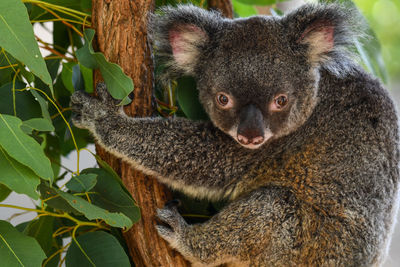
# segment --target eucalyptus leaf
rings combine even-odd
[[[53,131],[55,130],[53,125],[47,120],[43,118],[32,118],[34,119],[27,120],[22,122],[21,129],[26,133],[30,133],[33,131],[31,130],[44,131]]]
[[[84,33],[85,43],[83,47],[76,51],[76,53],[79,63],[90,69],[100,69],[100,71],[104,80],[107,85],[107,89],[114,98],[117,99],[123,100],[125,105],[127,101],[127,97],[133,90],[133,82],[131,78],[124,74],[120,66],[116,64],[108,62],[103,54],[99,52],[94,52],[92,47],[92,43],[95,32],[93,29],[86,29]]]
[[[68,213],[72,213],[76,215],[83,215],[75,209],[64,199],[55,191],[55,188],[51,188],[43,182],[39,185],[39,188],[42,200],[47,199],[46,204],[50,207],[58,210],[67,212]]]
[[[36,220],[31,221],[26,227],[23,232],[23,233],[36,239],[43,250],[47,255],[50,251],[53,245],[53,229],[54,221],[55,217],[49,216],[43,216]]]
[[[97,174],[89,173],[85,174],[81,174],[77,176],[73,176],[70,181],[66,184],[66,187],[72,191],[77,192],[87,192],[89,191],[96,185],[97,181]]]
[[[27,71],[24,65],[19,62],[18,61],[18,65],[20,72],[25,79],[26,79],[28,83],[32,83],[35,79],[35,77],[32,72]]]
[[[72,67],[72,83],[75,90],[76,91],[84,91],[85,89],[85,85],[83,76],[80,69],[81,64],[77,64]]]
[[[74,242],[72,243],[67,252],[66,259],[66,266],[70,267],[81,266],[79,267],[89,266],[106,267],[110,266],[127,267],[131,267],[128,257],[118,241],[114,236],[103,231],[99,231],[95,232],[90,232],[79,236],[77,239],[79,246]]]
[[[11,192],[12,192],[8,187],[1,183],[0,184],[0,202],[1,202],[6,199]],[[0,176],[1,178],[1,174]]]
[[[130,228],[132,225],[132,221],[122,213],[120,212],[117,213],[106,210],[92,204],[82,198],[73,195],[62,191],[57,189],[54,189],[63,199],[67,201],[69,205],[75,209],[83,214],[87,219],[91,220],[98,219],[102,219],[111,226],[116,227],[121,227]]]
[[[187,118],[194,120],[207,120],[208,117],[199,101],[199,94],[196,88],[196,84],[193,78],[188,76],[178,79],[177,94],[177,98],[180,106]]]
[[[0,221],[0,257],[2,266],[19,266],[34,267],[41,266],[42,261],[47,257],[36,240],[21,233],[9,223],[5,221]]]
[[[0,182],[6,186],[10,189],[16,192],[21,194],[25,194],[34,199],[38,199],[39,195],[36,191],[36,189],[40,182],[40,178],[29,168],[21,164],[9,156],[0,145]]]
[[[64,85],[72,94],[75,90],[74,85],[72,80],[73,72],[73,67],[78,64],[75,62],[65,62],[67,63],[63,63],[63,70],[62,68],[61,77]]]
[[[114,179],[110,173],[103,169],[95,168],[90,168],[82,171],[80,175],[89,174],[95,174],[97,177],[97,182],[95,186],[89,191],[93,193],[89,195],[93,204],[107,210],[111,212],[120,212],[127,216],[133,222],[137,222],[140,218],[140,209],[132,198],[130,194],[125,192],[124,188],[118,181]]]
[[[34,90],[30,90],[32,95],[33,95],[36,101],[38,101],[38,102],[40,106],[43,118],[44,118],[50,122],[50,123],[52,122],[48,109],[48,103],[39,93]]]
[[[118,182],[125,192],[127,194],[133,199],[131,196],[130,192],[127,190],[121,179],[118,175],[111,167],[108,163],[102,160],[99,155],[93,154],[93,155],[96,159],[97,163],[98,161],[99,166],[110,174],[116,182]]]
[[[42,178],[49,181],[53,181],[53,173],[49,159],[45,155],[42,148],[40,146],[33,138],[27,135],[20,129],[22,122],[19,118],[12,116],[0,114],[0,146],[13,158],[24,165],[27,166]]]
[[[37,76],[45,83],[48,85],[53,94],[52,80],[48,71],[44,60],[39,50],[28,15],[26,8],[20,0],[2,0],[0,3],[0,37],[0,46],[2,47],[15,58],[24,64]]]
[[[14,115],[14,109],[16,114],[20,119],[25,120],[41,116],[41,110],[39,105],[29,91],[13,91],[13,86],[12,82],[10,82],[5,84],[0,87],[0,97],[1,101],[0,108],[0,113],[3,114]],[[16,81],[15,85],[15,89],[21,89],[25,88],[26,84]],[[15,110],[14,107],[14,102],[15,104]]]
[[[84,82],[84,88],[87,93],[93,93],[94,89],[93,82],[93,73],[92,69],[86,67],[81,64],[79,64],[79,66]]]

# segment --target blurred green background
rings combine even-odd
[[[400,80],[400,0],[353,0],[366,17],[371,27],[374,31],[381,44],[382,50],[382,56],[388,72],[389,78],[389,85],[393,88],[400,90],[399,86]]]

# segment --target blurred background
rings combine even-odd
[[[360,48],[361,61],[365,68],[383,80],[389,90],[397,103],[400,103],[400,0],[354,0],[354,2],[366,18],[369,25],[372,31],[370,39],[372,50]],[[288,1],[281,1],[271,7],[262,4],[274,2],[269,0],[233,0],[235,14],[243,17],[258,14],[284,13],[294,9],[305,2],[317,2],[315,1],[296,0]],[[384,266],[389,267],[400,266],[400,224],[397,224],[390,249],[389,256]],[[8,220],[15,225],[25,221],[31,220],[37,215],[33,213],[28,213],[20,214],[18,210],[0,208],[0,220]],[[3,203],[11,204],[33,208],[35,204],[30,198],[24,195],[20,195],[13,192]],[[51,23],[41,25],[35,25],[35,33],[45,41],[51,42],[51,36],[53,28]],[[76,163],[76,150],[64,158],[63,156],[61,165],[74,170]],[[81,156],[81,168],[92,167],[96,165],[94,158],[87,153],[83,152]],[[94,152],[94,146],[90,145],[89,149]],[[248,3],[257,3],[256,7]],[[42,51],[44,57],[48,51]],[[65,179],[59,182],[64,183]],[[400,215],[397,220],[400,221]]]

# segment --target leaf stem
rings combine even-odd
[[[79,227],[78,224],[76,227],[75,225],[74,231],[73,229],[72,236],[71,234],[73,240],[84,255],[92,265],[92,266],[96,266],[90,258],[83,249],[79,243],[76,239],[76,232]]]
[[[68,243],[64,246],[55,252],[51,255],[43,262],[42,267],[45,267],[51,259],[55,257],[57,255],[64,251],[69,245],[70,247],[71,242]]]
[[[2,69],[13,68],[19,65],[17,64],[11,64],[13,65],[1,66],[0,69]]]
[[[20,69],[19,69],[15,72],[12,83],[12,87],[13,103],[13,108],[14,116],[17,116],[16,111],[16,102],[15,89],[16,91],[15,86],[16,78],[18,74],[20,71]]]
[[[60,115],[66,124],[71,134],[71,137],[74,144],[74,146],[77,152],[77,172],[76,172],[79,176],[79,167],[80,155],[79,150],[77,145],[76,140],[71,127],[67,120],[65,118],[60,109],[56,104],[45,92],[40,89],[32,87],[26,87],[40,92],[44,95],[45,95],[48,100],[52,103],[57,110]]]
[[[54,9],[67,14],[70,15],[70,13],[78,15],[85,17],[91,17],[91,15],[86,13],[82,12],[76,10],[61,6],[38,0],[22,0],[23,3],[29,3],[33,4],[46,6],[46,7]]]
[[[77,226],[92,226],[103,229],[109,229],[99,223],[98,223],[83,221],[80,220],[73,217],[67,213],[66,212],[62,213],[58,213],[50,212],[46,210],[39,209],[35,209],[18,206],[7,204],[1,204],[0,202],[0,207],[11,208],[17,209],[34,212],[40,213],[40,216],[48,216],[65,218],[70,220],[76,223]]]
[[[52,10],[46,7],[44,6],[46,5],[38,4],[38,6],[55,16],[56,18],[60,19],[61,22],[68,27],[69,27],[75,31],[76,33],[82,37],[83,37],[83,35],[80,31],[76,29],[77,28],[68,22],[64,20],[56,13]]]

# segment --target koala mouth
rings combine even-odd
[[[257,149],[259,148],[274,136],[270,129],[265,129],[264,132],[263,136],[259,136],[251,138],[252,137],[249,138],[245,136],[239,135],[237,129],[237,125],[230,130],[228,132],[229,135],[237,142],[242,146],[249,149]]]

